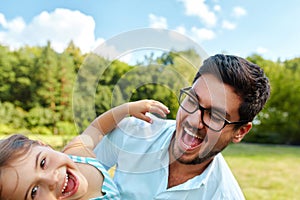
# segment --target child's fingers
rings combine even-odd
[[[157,105],[158,108],[164,112],[164,113],[169,114],[170,111],[169,111],[168,107],[163,104],[163,103],[156,101]]]
[[[152,123],[152,119],[150,117],[143,114],[140,114],[136,116],[136,117],[149,123]]]
[[[152,123],[152,119],[148,116],[144,115],[148,112],[155,113],[161,116],[162,117],[166,117],[166,114],[169,114],[170,111],[169,110],[164,104],[158,101],[152,100],[139,100],[141,101],[131,102],[129,105],[129,114],[140,119],[150,123]]]
[[[153,113],[156,113],[163,117],[166,117],[166,114],[169,114],[170,111],[169,110],[165,105],[160,102],[156,101],[153,100],[151,103],[151,105],[149,111]]]
[[[163,117],[166,117],[166,113],[164,111],[157,107],[153,106],[151,106],[150,111],[151,113],[155,113],[158,114]]]

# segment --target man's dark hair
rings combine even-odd
[[[262,68],[255,64],[245,59],[241,58],[237,56],[230,55],[216,54],[218,55],[212,56],[205,60],[196,75],[193,82],[195,82],[201,75],[206,74],[212,74],[225,84],[233,87],[236,93],[242,100],[239,110],[240,120],[245,120],[252,121],[254,118],[263,108],[270,95],[270,87],[268,78],[266,77]]]

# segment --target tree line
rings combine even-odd
[[[0,128],[1,134],[21,133],[50,134],[62,135],[77,134],[81,131],[98,115],[112,107],[125,102],[148,98],[161,101],[168,106],[171,112],[168,118],[175,119],[178,106],[177,100],[180,88],[190,85],[197,70],[203,60],[199,56],[192,48],[181,52],[172,51],[163,53],[160,57],[145,56],[144,60],[132,65],[116,60],[110,60],[94,53],[83,54],[71,41],[67,48],[61,53],[55,52],[51,47],[51,42],[45,46],[23,47],[17,50],[10,50],[9,47],[0,45]],[[271,97],[262,112],[255,118],[253,130],[246,137],[244,141],[260,143],[293,144],[300,145],[300,80],[300,57],[288,60],[275,62],[254,54],[246,58],[262,67],[269,78],[271,83]]]

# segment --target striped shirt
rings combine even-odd
[[[102,192],[106,195],[99,197],[92,198],[89,200],[118,200],[120,199],[120,195],[116,185],[115,184],[111,178],[107,171],[103,166],[103,165],[99,163],[100,162],[95,159],[96,158],[84,157],[77,156],[71,155],[68,156],[76,163],[82,163],[89,164],[93,166],[99,170],[103,175],[104,176],[104,180],[102,188]]]

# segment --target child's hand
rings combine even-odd
[[[156,113],[165,118],[167,113],[168,115],[170,111],[169,110],[165,105],[158,101],[152,100],[138,100],[140,101],[130,102],[129,103],[129,114],[135,117],[150,123],[152,123],[152,119],[144,114],[148,113],[146,112]]]

